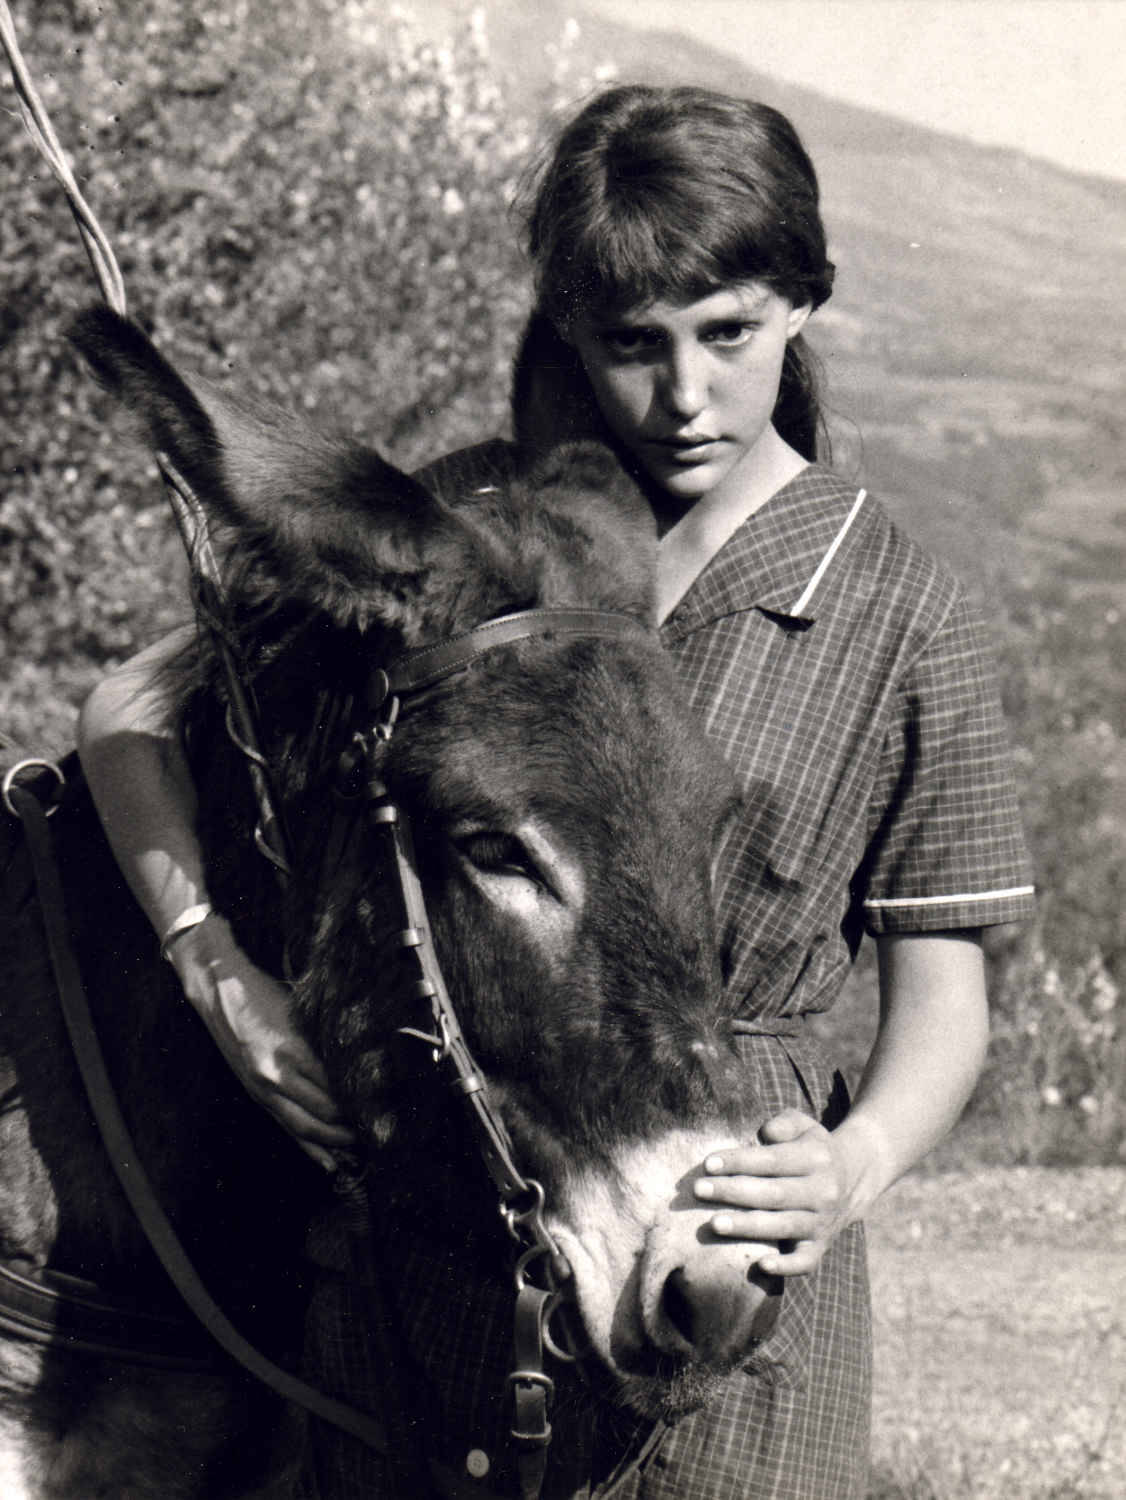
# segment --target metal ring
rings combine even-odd
[[[574,1347],[575,1341],[570,1315],[574,1310],[565,1303],[562,1293],[558,1293],[547,1309],[541,1331],[541,1335],[545,1348],[558,1360],[566,1364],[577,1364],[594,1350],[588,1336],[584,1348],[576,1352]],[[551,1333],[551,1320],[557,1313],[562,1315],[563,1336],[570,1347],[564,1348]]]
[[[48,771],[57,779],[59,795],[65,789],[66,779],[60,768],[55,763],[36,757],[22,759],[9,768],[0,784],[0,798],[10,814],[16,817],[20,816],[10,799],[10,792],[15,788],[17,775],[33,768]],[[45,816],[49,817],[58,810],[59,803],[57,799],[45,808]]]
[[[531,1370],[524,1370],[520,1369],[509,1373],[507,1377],[507,1384],[527,1384],[537,1386],[545,1390],[549,1395],[553,1393],[555,1384],[554,1380],[543,1372]],[[535,1435],[519,1434],[527,1440],[532,1440]]]
[[[545,1195],[541,1184],[535,1179],[521,1179],[517,1170],[515,1175],[522,1184],[517,1190],[517,1196],[532,1195],[533,1201],[527,1206],[519,1210],[514,1203],[503,1197],[499,1206],[501,1215],[512,1238],[519,1243],[530,1219],[531,1235],[536,1244],[543,1242],[542,1227],[542,1212],[545,1201]]]
[[[550,1255],[550,1252],[545,1244],[534,1244],[519,1256],[515,1270],[516,1289],[518,1293],[524,1290],[529,1283],[527,1277],[527,1268],[535,1259]]]

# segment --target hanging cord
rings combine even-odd
[[[255,709],[250,691],[242,676],[225,622],[226,600],[221,573],[209,540],[206,514],[194,492],[164,453],[156,455],[177,527],[197,580],[198,613],[212,638],[228,690],[228,733],[246,760],[258,810],[258,825],[255,830],[255,845],[281,879],[292,874],[291,843],[283,823],[269,770],[259,745]],[[128,316],[124,281],[110,242],[83,196],[21,52],[7,0],[0,0],[0,39],[8,59],[21,117],[31,139],[62,187],[105,302],[121,316]]]
[[[6,0],[0,0],[0,38],[8,58],[21,116],[31,138],[63,189],[72,212],[93,270],[107,304],[122,316],[126,316],[126,299],[123,278],[114,253],[94,214],[85,201],[35,85],[26,66],[17,40],[13,18]]]

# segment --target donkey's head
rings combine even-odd
[[[559,608],[624,611],[644,627],[609,638],[544,634],[484,651],[462,669],[408,698],[375,770],[412,822],[433,940],[470,1047],[511,1137],[521,1171],[545,1186],[550,1227],[573,1269],[576,1307],[595,1352],[636,1410],[673,1415],[697,1403],[772,1325],[780,1290],[755,1268],[766,1247],[717,1241],[690,1190],[708,1152],[748,1138],[757,1121],[726,1034],[710,872],[733,792],[727,771],[689,722],[651,622],[656,537],[649,510],[609,453],[589,443],[560,449],[522,473],[504,466],[463,486],[452,468],[434,493],[355,444],[327,442],[279,415],[248,414],[202,384],[185,385],[136,328],[102,310],[83,315],[74,337],[97,372],[137,415],[205,505],[228,576],[232,617],[261,708],[264,749],[276,768],[298,858],[283,925],[296,968],[295,1009],[372,1151],[456,1152],[465,1127],[450,1126],[451,1103],[419,1079],[428,1053],[401,1030],[429,1026],[429,1011],[399,978],[382,840],[363,803],[342,804],[336,766],[355,734],[371,730],[374,677],[396,657],[515,610]],[[263,946],[249,915],[252,814],[224,820],[222,778],[209,774],[200,789],[211,889],[251,948]],[[230,748],[208,744],[209,767]]]

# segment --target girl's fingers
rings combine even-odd
[[[712,1217],[709,1223],[715,1233],[725,1239],[742,1239],[767,1242],[811,1240],[815,1238],[820,1227],[819,1216],[814,1213],[800,1210],[781,1213],[724,1211]]]
[[[760,1128],[759,1137],[764,1143],[771,1144],[791,1141],[808,1132],[811,1128],[819,1129],[818,1121],[796,1109],[788,1109],[766,1121]]]
[[[319,1123],[327,1127],[342,1127],[343,1117],[336,1102],[327,1090],[299,1074],[284,1070],[262,1090],[271,1097],[280,1101],[289,1100],[306,1112]]]
[[[795,1209],[816,1210],[816,1182],[808,1177],[717,1176],[698,1179],[694,1186],[696,1198],[708,1202],[712,1201],[743,1209],[778,1210]]]
[[[295,1137],[299,1148],[324,1171],[331,1173],[336,1171],[337,1165],[335,1158],[331,1152],[313,1144]]]
[[[744,1175],[750,1178],[807,1178],[832,1167],[832,1144],[827,1130],[804,1116],[798,1116],[803,1129],[790,1141],[734,1147],[713,1153],[702,1165],[709,1178]]]
[[[757,1268],[769,1275],[787,1276],[808,1274],[816,1269],[820,1263],[828,1246],[826,1241],[807,1240],[798,1242],[790,1248],[780,1249],[762,1257],[757,1263]]]
[[[292,1099],[274,1095],[270,1098],[259,1100],[263,1105],[286,1130],[295,1137],[300,1145],[316,1158],[316,1148],[322,1148],[326,1151],[348,1148],[356,1143],[354,1133],[344,1126],[327,1124]]]
[[[313,1140],[327,1146],[346,1146],[354,1143],[354,1133],[343,1121],[329,1097],[298,1089],[281,1092],[275,1089],[261,1095],[261,1102],[299,1138]]]
[[[806,1177],[830,1165],[831,1155],[827,1136],[807,1134],[788,1143],[769,1145],[752,1145],[724,1150],[706,1157],[704,1168],[709,1178],[743,1175],[761,1178],[772,1177]]]

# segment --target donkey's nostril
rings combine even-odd
[[[667,1322],[683,1339],[690,1348],[694,1346],[694,1319],[692,1303],[688,1294],[685,1275],[681,1267],[668,1274],[662,1293],[662,1311]]]
[[[764,1275],[756,1266],[738,1268],[717,1263],[707,1254],[674,1268],[665,1278],[659,1300],[659,1315],[650,1331],[654,1344],[668,1354],[684,1355],[717,1367],[727,1366],[771,1335],[778,1318],[784,1285],[780,1277]]]

